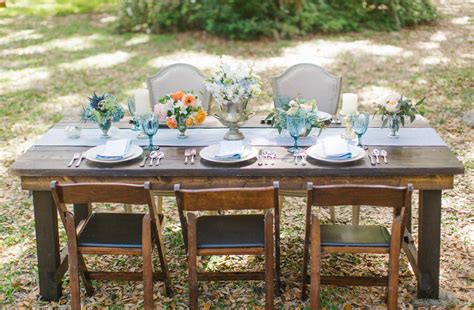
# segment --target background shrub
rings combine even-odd
[[[119,0],[119,21],[118,26],[121,31],[147,31],[157,33],[171,31],[204,30],[210,33],[234,39],[250,39],[262,36],[269,36],[290,37],[317,32],[327,32],[358,31],[362,29],[382,30],[384,31],[395,30],[399,27],[434,21],[438,16],[435,6],[428,0],[163,0],[159,1],[151,0]]]

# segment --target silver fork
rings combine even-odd
[[[191,165],[193,165],[195,160],[196,150],[196,148],[192,148],[190,152],[191,158]]]
[[[186,166],[188,163],[188,157],[191,156],[191,150],[189,149],[185,149],[185,153],[184,154],[185,158],[184,163]]]

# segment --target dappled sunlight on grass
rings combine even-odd
[[[81,59],[77,60],[73,62],[61,64],[60,67],[66,69],[78,70],[81,69],[87,69],[108,68],[126,62],[129,58],[133,56],[133,54],[122,51],[118,51],[114,53],[103,53]]]
[[[327,66],[332,64],[341,53],[350,53],[358,55],[362,54],[375,56],[408,58],[412,56],[413,52],[393,45],[379,44],[374,43],[369,40],[346,41],[314,40],[300,42],[294,46],[282,48],[279,56],[269,57],[246,58],[242,57],[226,56],[224,61],[248,61],[253,67],[256,72],[263,72],[275,68],[284,68],[299,63],[313,63],[323,66]],[[182,62],[191,63],[203,70],[214,69],[219,61],[221,56],[202,52],[180,50],[173,53],[155,58],[149,64],[155,67],[162,67],[173,63]]]
[[[150,41],[150,36],[148,35],[139,35],[135,36],[126,42],[125,41],[125,46],[132,46],[146,43]]]
[[[40,86],[49,79],[50,75],[50,70],[46,67],[40,67],[36,68],[32,68],[15,71],[0,71],[0,94],[4,94],[8,92],[23,90],[31,88]]]
[[[104,38],[100,35],[94,34],[95,35],[73,37],[69,38],[57,39],[40,44],[28,46],[28,47],[12,49],[6,49],[0,52],[0,56],[19,55],[38,54],[47,52],[53,50],[75,51],[87,49],[93,46],[93,43]]]
[[[43,38],[43,34],[37,33],[37,31],[33,29],[28,29],[26,30],[25,30],[13,32],[7,35],[2,38],[0,38],[0,44],[3,45],[9,44],[13,42],[24,40],[35,40]],[[2,19],[1,18],[0,21],[0,25],[2,21]]]

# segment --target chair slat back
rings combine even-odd
[[[257,210],[270,209],[275,207],[277,196],[275,193],[278,189],[274,187],[244,188],[228,188],[206,189],[193,190],[187,189],[180,189],[180,185],[175,185],[175,191],[179,208],[184,211],[207,211],[230,210]]]
[[[300,97],[304,99],[316,99],[318,110],[335,115],[338,106],[340,91],[340,87],[342,78],[329,73],[323,68],[314,64],[306,63],[302,63],[291,66],[280,76],[273,77],[273,96],[284,95],[295,97]]]
[[[51,184],[51,190],[57,194],[58,203],[65,204],[99,203],[113,203],[136,204],[150,204],[149,181],[142,185],[130,184],[108,183],[85,183],[63,184],[53,181]]]
[[[400,187],[376,185],[337,185],[315,186],[311,183],[308,183],[308,204],[315,206],[329,206],[352,205],[366,205],[399,208],[406,207],[411,200],[411,194],[413,190],[413,186],[410,184]]]

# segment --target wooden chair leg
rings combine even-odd
[[[132,213],[133,212],[132,205],[130,204],[124,204],[124,212],[128,213]]]
[[[335,223],[336,221],[336,213],[335,208],[334,206],[330,206],[329,208],[330,212],[330,218],[332,223]]]
[[[170,297],[172,294],[171,283],[169,275],[168,265],[167,264],[165,250],[164,243],[161,231],[158,231],[154,234],[156,234],[155,238],[155,242],[158,252],[159,259],[160,261],[161,269],[164,275],[164,279],[165,289],[166,296]]]
[[[157,197],[157,211],[158,215],[162,215],[164,213],[163,210],[163,196],[159,195]]]
[[[81,310],[80,291],[79,272],[78,257],[77,240],[76,229],[73,214],[68,212],[66,215],[66,231],[68,239],[67,245],[68,247],[68,258],[69,270],[70,282],[71,304],[71,310]]]
[[[311,232],[311,288],[310,295],[311,309],[315,310],[320,308],[320,279],[321,253],[320,230],[320,222],[317,216],[312,215]]]
[[[188,215],[188,266],[189,296],[189,306],[191,310],[198,310],[198,292],[197,269],[197,247],[196,224],[196,216],[190,212]]]
[[[78,261],[79,265],[80,275],[84,283],[85,288],[87,293],[87,296],[91,297],[94,293],[94,289],[92,285],[91,281],[88,275],[88,271],[83,257],[82,254],[78,253]]]
[[[301,289],[301,299],[306,301],[307,295],[306,293],[308,281],[308,275],[309,253],[310,240],[311,226],[311,209],[308,210],[306,215],[305,234],[304,248],[303,259],[302,280]]]
[[[265,239],[264,243],[265,251],[265,308],[268,310],[273,309],[274,293],[275,288],[274,281],[274,249],[273,245],[274,241],[273,228],[273,217],[271,213],[267,213],[265,217]]]
[[[389,256],[388,295],[387,306],[389,310],[393,310],[397,309],[398,286],[399,276],[399,263],[401,244],[401,220],[398,216],[394,221],[392,226],[391,239],[390,249]]]
[[[278,210],[275,210],[275,231],[274,229],[275,237],[275,263],[276,285],[276,295],[280,297],[283,291],[281,283],[281,245],[280,234],[281,216],[281,211],[280,204]]]
[[[360,206],[358,205],[353,205],[352,208],[352,225],[359,225],[360,211]]]
[[[154,305],[153,298],[153,275],[152,252],[151,224],[150,215],[146,214],[143,219],[142,230],[142,246],[143,268],[144,297],[144,309],[153,309]]]

